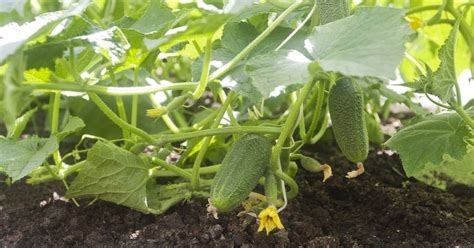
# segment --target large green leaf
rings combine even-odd
[[[446,113],[431,116],[411,126],[405,128],[398,132],[390,139],[385,143],[388,147],[398,152],[402,160],[405,171],[408,176],[412,176],[424,170],[428,163],[438,166],[443,161],[443,157],[447,155],[455,159],[462,159],[467,150],[466,138],[471,137],[472,135],[462,119],[455,113]],[[471,110],[469,115],[474,116],[474,111]]]
[[[12,179],[14,181],[18,180],[26,176],[37,167],[41,166],[52,153],[58,149],[58,145],[55,137],[53,136],[47,139],[39,138],[35,136],[20,141],[11,139],[0,141],[0,165],[4,170]]]
[[[291,85],[307,83],[311,78],[308,68],[311,61],[302,54],[295,50],[280,50],[278,51],[269,53],[255,57],[248,62],[246,66],[246,71],[252,79],[252,83],[264,97],[272,96],[276,96],[287,87]]]
[[[305,46],[311,54],[314,59],[319,62],[323,70],[337,72],[347,75],[358,76],[370,76],[389,79],[395,79],[395,70],[402,60],[404,53],[404,46],[405,40],[410,31],[407,22],[403,19],[404,11],[399,9],[379,7],[364,7],[356,10],[354,15],[317,27],[307,40]]]
[[[24,44],[30,40],[42,34],[43,32],[52,27],[60,21],[67,17],[80,14],[85,9],[89,2],[89,0],[82,0],[80,3],[66,10],[48,13],[45,13],[36,17],[32,22],[28,22],[21,25],[14,23],[10,23],[0,28],[0,64],[9,56],[13,54]]]
[[[149,212],[150,210],[147,201],[147,190],[146,186],[149,180],[149,168],[146,162],[137,155],[118,147],[111,143],[99,142],[88,152],[86,165],[79,173],[72,183],[67,193],[67,197],[96,197],[100,199],[133,208],[143,212]]]

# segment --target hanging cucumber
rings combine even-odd
[[[332,122],[333,130],[335,138],[340,149],[347,159],[355,163],[361,163],[367,159],[369,146],[368,135],[364,114],[364,104],[362,90],[349,78],[345,77],[337,81],[329,93],[329,110]]]
[[[211,186],[210,201],[211,207],[220,212],[227,212],[236,208],[249,194],[256,186],[260,177],[262,177],[269,163],[271,154],[272,146],[271,142],[263,136],[254,134],[249,134],[244,136],[233,144],[230,150],[225,157],[220,168],[215,177]]]

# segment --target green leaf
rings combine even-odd
[[[252,79],[252,83],[261,94],[265,97],[272,96],[276,96],[287,87],[291,85],[307,83],[311,78],[308,68],[311,61],[302,54],[295,50],[279,50],[279,51],[257,56],[248,61],[246,67],[246,71]]]
[[[58,149],[58,145],[56,141],[56,137],[53,136],[47,139],[39,138],[35,136],[24,140],[19,141],[11,139],[0,141],[0,167],[2,167],[8,176],[12,177],[12,181],[16,181],[26,176],[36,168],[42,165],[51,154]]]
[[[16,119],[24,110],[30,103],[32,99],[29,96],[29,92],[21,89],[21,85],[23,80],[24,67],[24,63],[22,53],[14,55],[7,67],[3,80],[3,100],[0,106],[1,118],[4,123],[9,131],[12,129]]]
[[[159,48],[163,51],[167,50],[179,43],[187,41],[191,41],[198,38],[205,38],[209,37],[219,30],[222,26],[229,18],[231,16],[224,14],[210,14],[199,17],[199,18],[191,21],[186,25],[169,30],[166,34],[158,39],[145,38],[144,41],[146,46],[148,50],[153,50]]]
[[[453,88],[457,81],[456,73],[455,68],[455,59],[454,59],[457,37],[458,30],[460,22],[461,21],[457,21],[444,45],[440,48],[438,56],[441,61],[440,65],[436,72],[432,73],[430,68],[428,71],[428,75],[420,80],[421,84],[427,87],[428,92],[438,96],[441,100],[446,101],[450,100],[453,96]]]
[[[30,69],[24,72],[24,79],[26,82],[33,83],[41,83],[50,82],[50,78],[52,74],[52,71],[47,68],[41,68],[37,69]]]
[[[213,50],[211,56],[211,73],[227,63],[259,35],[253,26],[247,23],[229,23],[225,26],[221,42],[221,48]],[[248,60],[244,60],[232,70],[223,77],[221,81],[222,86],[232,89],[244,96],[249,98],[251,101],[256,102],[262,99],[262,94],[257,88],[245,71],[245,65]],[[250,53],[247,59],[252,60],[253,57],[260,55],[262,56],[275,50],[280,44],[293,30],[285,28],[277,28],[261,43]],[[284,49],[293,49],[305,54],[305,50],[303,46],[304,36],[302,33],[297,33],[291,40],[282,47]],[[193,63],[192,67],[194,80],[199,80],[202,66],[202,58]],[[270,92],[274,89],[268,89]]]
[[[8,136],[10,138],[19,138],[22,133],[24,130],[27,124],[30,120],[33,115],[37,110],[37,108],[30,110],[15,120],[15,121],[13,125],[9,131]]]
[[[111,202],[133,208],[146,213],[150,211],[147,200],[147,190],[146,186],[149,180],[149,166],[143,159],[138,156],[111,143],[100,141],[94,145],[87,155],[87,163],[71,184],[66,196],[69,197],[96,197],[102,200]]]
[[[175,20],[175,17],[171,11],[171,10],[162,5],[158,0],[153,0],[150,5],[144,14],[134,23],[128,29],[134,30],[142,34],[146,35],[158,32],[162,32],[166,28]]]
[[[418,173],[414,176],[419,180],[430,185],[443,189],[446,189],[448,185],[455,183],[462,184],[474,187],[474,148],[470,146],[466,155],[461,159],[454,159],[446,155],[440,165],[435,165],[431,163],[428,163],[423,170]]]
[[[385,143],[389,148],[398,152],[402,160],[405,171],[408,176],[412,176],[425,169],[426,164],[431,163],[435,165],[440,165],[445,154],[455,159],[461,159],[466,154],[467,148],[466,138],[472,136],[468,128],[463,121],[461,117],[455,113],[445,113],[431,116],[411,126],[405,128],[398,132],[390,139]],[[471,110],[469,115],[474,116],[474,111]]]
[[[357,76],[370,76],[389,79],[395,79],[395,70],[402,60],[404,55],[404,46],[405,40],[410,31],[407,22],[403,19],[404,11],[399,9],[379,7],[364,7],[356,10],[355,14],[346,18],[338,20],[316,28],[304,44],[314,59],[319,62],[322,68],[326,71],[338,72],[346,75]]]
[[[85,125],[82,119],[78,117],[74,116],[69,116],[69,118],[66,124],[59,133],[56,134],[56,136],[58,140],[58,142],[65,138],[65,137],[77,132],[85,127]]]
[[[111,28],[86,35],[73,38],[70,40],[74,45],[79,46],[81,45],[90,46],[94,49],[95,52],[101,54],[115,65],[123,61],[127,50],[130,46],[127,40],[121,30],[117,27],[111,27]]]
[[[22,45],[36,37],[55,25],[65,18],[71,16],[80,14],[85,9],[89,2],[89,0],[82,0],[80,3],[66,10],[48,13],[45,13],[36,17],[34,21],[25,23],[21,25],[14,23],[10,23],[0,28],[0,64],[9,56],[15,53]]]

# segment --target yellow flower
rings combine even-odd
[[[166,112],[166,108],[162,107],[157,107],[159,108],[151,109],[147,109],[146,112],[146,116],[153,118],[156,118],[161,116]]]
[[[409,20],[409,22],[411,29],[416,30],[419,28],[423,27],[424,25],[424,21],[417,17],[412,17],[408,18]]]
[[[264,228],[266,231],[267,236],[271,231],[275,229],[275,228],[282,229],[284,228],[279,217],[275,206],[271,205],[259,213],[258,217],[259,221],[259,225],[258,232],[262,232]]]

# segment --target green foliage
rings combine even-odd
[[[33,170],[42,165],[51,154],[58,149],[58,144],[55,137],[52,137],[45,139],[34,136],[27,139],[21,140],[8,139],[0,141],[0,166],[13,181],[16,181],[30,174]]]
[[[404,48],[403,44],[407,36],[410,32],[407,24],[403,19],[403,11],[398,9],[374,7],[375,8],[360,8],[351,16],[316,28],[309,38],[306,47],[314,59],[319,62],[322,68],[327,71],[339,72],[346,75],[357,76],[370,76],[391,79],[395,78],[395,70],[403,57]]]
[[[445,102],[453,100],[454,95],[453,91],[453,87],[457,84],[457,80],[455,68],[455,50],[458,30],[460,22],[458,21],[453,28],[449,36],[444,45],[440,48],[439,53],[439,59],[442,61],[437,71],[433,72],[428,67],[428,75],[420,80],[422,91],[426,91],[435,95]]]
[[[468,144],[465,139],[472,139],[472,133],[463,121],[461,117],[455,113],[444,113],[425,118],[425,119],[403,129],[395,134],[391,139],[387,141],[386,145],[399,153],[402,160],[405,171],[408,176],[413,176],[424,170],[428,163],[440,166],[444,156],[447,155],[455,159],[461,159],[466,155]],[[474,111],[470,112],[471,117],[474,117]]]
[[[88,4],[89,0],[82,0],[80,3],[67,10],[44,14],[36,17],[34,21],[20,25],[16,23],[10,23],[0,28],[0,63],[4,62],[7,57],[13,54],[25,43],[41,35],[46,31],[64,19],[71,16],[80,14]]]
[[[249,200],[246,210],[252,212],[290,200],[298,194],[297,165],[289,161],[305,145],[321,141],[330,146],[335,139],[350,161],[359,162],[367,158],[368,140],[378,145],[385,141],[380,123],[385,123],[393,104],[400,102],[416,114],[415,119],[404,122],[407,126],[393,136],[386,145],[400,154],[406,173],[428,183],[443,187],[447,185],[438,178],[448,177],[454,182],[472,185],[472,151],[474,126],[472,104],[462,105],[457,76],[474,63],[473,9],[451,1],[428,5],[422,1],[363,1],[359,6],[344,0],[254,1],[250,0],[174,1],[149,0],[145,1],[8,1],[0,7],[0,172],[16,181],[28,176],[27,182],[34,184],[58,179],[69,186],[68,197],[100,199],[124,205],[146,213],[160,214],[181,201],[196,197],[209,198],[215,207],[227,211],[239,205],[252,189],[267,196]],[[425,92],[443,109],[442,113],[430,113],[412,100],[416,92]],[[403,94],[397,93],[386,83],[395,78],[413,89]],[[302,159],[303,167],[320,170],[319,161]],[[266,177],[265,192],[255,186],[261,176]],[[328,131],[330,115],[335,138]],[[341,88],[340,78],[351,83]],[[258,142],[248,141],[249,137],[258,137]]]
[[[143,159],[136,155],[107,142],[98,142],[88,153],[87,161],[85,166],[71,184],[67,194],[68,197],[79,197],[83,196],[94,197],[126,206],[145,212],[149,212],[149,207],[147,201],[147,183],[149,179],[149,166]]]

